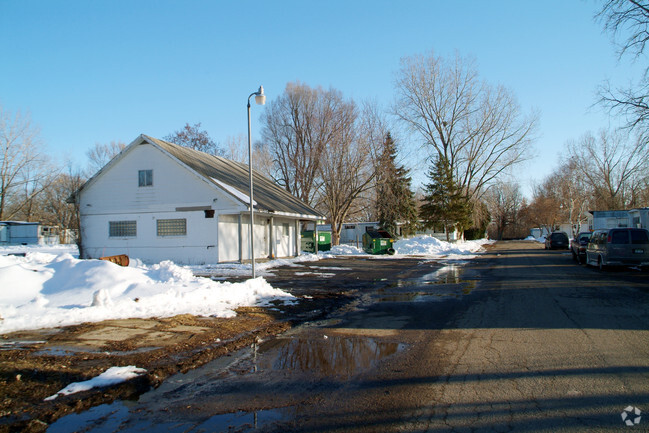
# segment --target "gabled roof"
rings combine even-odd
[[[178,145],[142,134],[122,151],[120,155],[126,154],[131,147],[142,144],[146,142],[158,148],[183,164],[208,181],[214,184],[246,205],[249,205],[249,170],[247,165]],[[310,218],[323,218],[319,212],[301,201],[258,172],[253,169],[253,197],[255,210],[259,211],[285,214]],[[103,171],[118,158],[116,158],[99,171]],[[97,177],[98,173],[88,182]]]

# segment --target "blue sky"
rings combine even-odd
[[[481,76],[491,84],[502,84],[513,91],[525,113],[535,108],[541,115],[534,159],[516,173],[525,191],[552,171],[569,141],[609,124],[609,117],[595,104],[597,87],[606,79],[622,85],[640,74],[640,65],[619,61],[611,38],[593,18],[601,2],[569,0],[529,1],[525,0],[463,1],[219,1],[118,0],[74,1],[0,0],[0,102],[6,110],[29,112],[48,150],[60,160],[68,158],[85,167],[85,152],[96,143],[115,141],[129,143],[141,133],[160,138],[188,124],[199,123],[221,144],[229,137],[247,133],[246,97],[262,83],[270,101],[282,93],[288,82],[299,80],[311,86],[333,87],[358,101],[371,98],[388,109],[394,98],[394,80],[401,57],[432,52],[444,56],[473,56]],[[406,161],[420,161],[415,139],[401,137],[409,151]],[[259,115],[264,107],[253,106],[253,140],[259,137]],[[416,182],[424,181],[422,164],[413,164]]]

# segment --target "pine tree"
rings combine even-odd
[[[449,242],[449,231],[456,226],[465,227],[470,223],[471,209],[469,202],[454,178],[448,159],[444,155],[439,155],[435,160],[428,173],[431,183],[425,186],[425,194],[423,203],[420,209],[420,216],[424,221],[425,227],[432,227],[442,225],[445,229],[447,240]]]
[[[411,178],[408,170],[396,163],[397,153],[396,144],[388,131],[384,141],[382,153],[378,161],[377,174],[377,190],[376,211],[379,223],[383,228],[394,235],[397,235],[397,223],[402,223],[403,235],[414,234],[417,221],[416,203],[411,188]]]

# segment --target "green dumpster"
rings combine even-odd
[[[368,228],[362,237],[364,251],[370,254],[395,254],[395,250],[393,248],[393,238],[387,231],[379,229],[370,229]]]
[[[316,252],[315,245],[316,237],[316,232],[311,230],[301,232],[301,247],[302,251],[314,253]],[[331,248],[331,232],[327,231],[318,231],[317,234],[318,237],[317,242],[317,251],[329,251]]]

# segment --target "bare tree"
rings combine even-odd
[[[226,149],[224,156],[229,159],[238,162],[248,164],[248,145],[247,136],[243,134],[239,134],[236,136],[228,136],[225,141]],[[253,144],[253,150],[252,154],[253,160],[253,168],[272,178],[273,170],[273,159],[268,149],[264,142],[258,141]]]
[[[314,89],[303,83],[287,83],[285,93],[270,103],[262,116],[262,134],[263,140],[273,158],[275,169],[274,179],[289,192],[308,204],[314,204],[321,184],[319,173],[323,152],[341,132],[336,113],[342,109],[344,102],[341,92],[332,89],[324,90],[320,87]]]
[[[602,210],[623,209],[647,204],[638,201],[642,194],[642,188],[647,184],[649,177],[649,144],[642,136],[632,137],[619,131],[615,132],[603,130],[596,136],[589,133],[585,135],[576,143],[572,143],[569,147],[569,152],[575,168],[579,173],[590,190],[593,200],[592,204]]]
[[[247,136],[241,133],[236,136],[228,136],[225,141],[225,152],[224,156],[229,159],[238,162],[243,163],[247,163],[248,157],[248,147]]]
[[[357,109],[353,101],[339,104],[334,116],[334,139],[329,142],[322,153],[322,161],[320,165],[320,176],[322,180],[322,190],[319,207],[324,209],[332,228],[332,245],[338,245],[342,226],[359,196],[370,187],[376,172],[372,157],[376,147],[382,145],[373,141],[373,136],[360,128]]]
[[[93,148],[89,149],[86,153],[89,162],[88,165],[88,175],[92,175],[102,168],[113,158],[123,150],[126,146],[122,141],[112,141],[106,144],[96,143]]]
[[[23,116],[19,112],[14,115],[7,111],[0,104],[0,221],[12,218],[30,206],[32,200],[46,188],[53,174],[47,155],[41,150],[38,134],[38,129],[32,125],[29,116]]]
[[[68,172],[59,174],[49,187],[44,192],[40,201],[40,206],[42,214],[41,220],[49,224],[58,226],[62,229],[73,230],[79,233],[79,207],[78,200],[71,200],[73,196],[85,182],[85,178],[80,171],[74,169],[69,164]]]
[[[564,221],[570,223],[573,233],[569,233],[572,235],[576,234],[580,229],[581,225],[587,221],[587,212],[592,199],[592,192],[580,170],[579,163],[575,158],[568,158],[550,175],[546,181],[547,185],[546,190],[554,190]]]
[[[548,190],[546,185],[542,185],[535,188],[532,201],[524,211],[526,219],[535,226],[540,228],[549,233],[558,228],[563,219],[561,206],[559,201],[552,190]]]
[[[618,50],[620,58],[628,54],[633,56],[635,60],[645,61],[645,50],[649,37],[649,4],[643,1],[635,0],[606,0],[596,17],[603,23],[605,31],[610,32],[617,40]],[[627,117],[627,127],[639,130],[646,138],[649,131],[649,65],[646,65],[644,74],[637,83],[614,89],[608,81],[600,88],[600,102],[614,111]]]
[[[491,234],[491,237],[501,240],[507,228],[516,225],[518,220],[520,211],[523,205],[524,199],[518,184],[510,182],[498,182],[490,187],[484,196],[492,219],[495,232]]]
[[[166,141],[210,154],[220,156],[224,153],[217,142],[214,141],[205,130],[201,130],[201,123],[200,122],[191,126],[187,122],[183,128],[168,135],[163,138]]]
[[[532,142],[538,115],[534,113],[524,117],[512,93],[501,86],[494,87],[479,79],[477,71],[472,61],[457,56],[449,61],[431,53],[429,56],[416,56],[403,58],[396,83],[397,96],[394,111],[398,118],[407,125],[409,129],[420,136],[424,144],[432,150],[433,155],[446,158],[456,179],[469,199],[483,194],[486,187],[508,168],[526,159]]]
[[[369,117],[370,110],[359,110],[354,101],[345,99],[339,91],[332,89],[312,88],[299,82],[288,84],[284,93],[269,104],[262,117],[262,130],[263,144],[256,149],[266,149],[273,159],[273,176],[280,185],[303,201],[323,211],[332,225],[332,242],[337,245],[343,221],[366,209],[360,202],[366,203],[368,189],[372,184],[375,172],[374,158],[384,137],[373,128],[365,128],[376,120]]]

